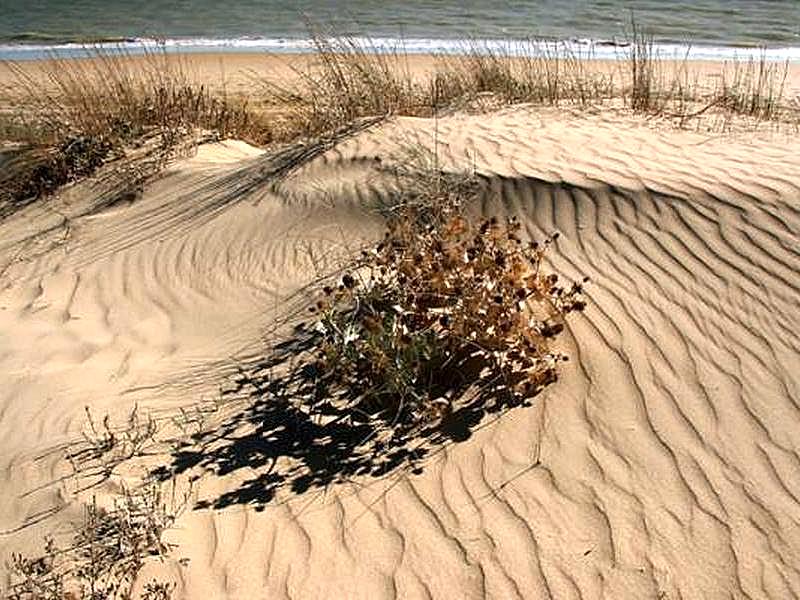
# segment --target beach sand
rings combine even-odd
[[[106,504],[121,491],[117,478],[80,492],[60,449],[86,431],[86,412],[122,424],[133,408],[161,419],[213,401],[262,356],[276,319],[305,298],[302,292],[328,260],[381,233],[381,221],[370,208],[391,183],[375,165],[396,159],[408,145],[437,152],[444,170],[474,169],[489,184],[479,212],[520,218],[526,238],[561,232],[548,261],[567,280],[589,275],[587,311],[571,316],[563,345],[571,356],[559,380],[525,408],[513,409],[427,459],[419,475],[406,471],[308,489],[282,489],[268,440],[217,440],[177,482],[179,498],[190,474],[204,471],[191,485],[192,500],[212,508],[185,508],[165,537],[175,548],[168,560],[148,562],[138,586],[153,577],[176,582],[175,598],[586,598],[800,598],[800,137],[769,126],[731,133],[685,131],[618,109],[571,110],[520,106],[480,115],[456,114],[435,119],[396,118],[357,134],[306,163],[274,187],[264,183],[271,156],[236,140],[207,145],[171,166],[133,201],[95,211],[104,186],[81,183],[49,203],[32,205],[0,224],[0,506],[0,562],[14,551],[34,552],[47,532],[63,530],[92,496]],[[200,60],[210,81],[224,70],[232,92],[244,92],[253,57],[234,55]],[[174,455],[158,455],[150,461],[175,469]],[[138,472],[121,466],[133,486]]]

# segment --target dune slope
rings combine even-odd
[[[54,205],[30,208],[0,225],[0,417],[0,551],[6,556],[77,513],[67,483],[51,484],[68,470],[50,449],[80,435],[86,405],[96,414],[124,415],[135,404],[159,415],[212,398],[263,345],[265,333],[327,261],[380,231],[380,221],[368,207],[388,189],[380,165],[403,156],[410,148],[431,150],[445,170],[475,169],[488,189],[477,212],[518,216],[531,238],[560,230],[551,268],[569,279],[590,276],[587,311],[571,318],[566,344],[573,357],[557,381],[528,408],[515,409],[426,460],[422,473],[394,472],[385,477],[286,493],[287,501],[270,501],[269,439],[196,481],[196,498],[216,507],[185,511],[168,537],[187,564],[150,565],[145,575],[166,573],[178,582],[177,598],[784,598],[800,596],[800,406],[800,142],[772,132],[733,137],[663,130],[639,118],[609,111],[578,115],[516,107],[490,115],[394,120],[347,139],[271,186],[269,159],[235,143],[201,149],[127,203],[93,212],[76,188]],[[96,493],[115,493],[110,481]]]

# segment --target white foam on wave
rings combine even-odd
[[[78,43],[44,44],[0,44],[0,60],[36,60],[55,54],[62,57],[75,58],[85,57],[99,50],[140,53],[148,49],[162,48],[168,52],[202,53],[207,52],[237,52],[302,53],[313,52],[315,48],[313,41],[308,39],[250,37],[230,39],[206,38],[180,38],[161,40],[142,38],[124,41],[92,44]],[[490,39],[448,39],[372,37],[352,40],[376,52],[404,52],[410,54],[459,54],[471,49],[515,55],[525,55],[535,52],[552,54],[554,50],[587,59],[621,59],[627,57],[629,45],[624,42],[585,39],[538,41]],[[675,43],[655,43],[654,48],[657,57],[668,59],[709,60],[750,59],[765,59],[769,61],[781,61],[800,62],[800,47],[765,47],[697,46]]]

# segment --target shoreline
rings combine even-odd
[[[102,52],[140,55],[153,50],[164,51],[174,55],[237,54],[265,53],[280,55],[311,54],[315,52],[314,41],[308,38],[254,38],[229,39],[211,38],[128,38],[105,40],[50,43],[28,43],[0,42],[0,61],[39,61],[53,55],[69,59],[89,58],[93,53]],[[475,48],[484,49],[488,52],[520,56],[537,49],[546,55],[556,51],[565,55],[592,61],[620,61],[625,59],[631,46],[629,40],[555,39],[499,39],[495,38],[455,39],[372,37],[356,37],[351,38],[378,53],[400,53],[410,55],[462,55]],[[686,60],[691,62],[737,60],[759,60],[763,58],[768,62],[786,62],[800,64],[800,46],[723,46],[654,41],[653,48],[657,57],[663,60]]]

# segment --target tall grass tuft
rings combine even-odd
[[[193,82],[180,57],[169,57],[162,48],[143,46],[144,56],[134,57],[122,50],[95,50],[89,60],[75,60],[52,56],[43,63],[44,79],[31,75],[29,71],[14,63],[7,64],[25,93],[25,105],[31,109],[32,117],[29,121],[31,136],[17,140],[26,143],[63,138],[72,135],[95,135],[128,140],[156,126],[173,134],[186,127],[198,127],[218,132],[222,137],[247,135],[254,120],[246,106],[212,94],[206,85]]]
[[[408,70],[405,55],[401,47],[390,51],[378,49],[369,41],[353,37],[329,35],[317,28],[311,27],[310,32],[315,54],[315,64],[309,67],[295,68],[297,82],[290,87],[274,81],[261,82],[268,103],[282,113],[276,126],[276,137],[282,141],[290,141],[302,137],[311,137],[335,131],[364,117],[399,115],[430,115],[432,110],[427,87],[413,78]]]
[[[287,141],[334,131],[344,124],[366,117],[401,115],[427,117],[445,108],[462,106],[484,95],[489,95],[502,105],[523,102],[557,105],[564,101],[586,105],[607,99],[612,95],[613,83],[611,76],[595,74],[585,68],[583,57],[569,53],[562,47],[554,43],[520,42],[501,50],[476,42],[469,43],[458,56],[434,56],[432,73],[415,75],[410,72],[407,56],[401,47],[390,49],[375,47],[370,41],[355,37],[326,34],[312,27],[311,36],[315,52],[315,63],[295,68],[297,84],[289,86],[271,81],[261,82],[269,105],[274,108],[280,123],[275,125],[276,139]]]
[[[656,54],[653,36],[642,31],[633,19],[631,20],[632,34],[628,64],[630,69],[631,85],[629,97],[630,106],[634,111],[645,112],[653,112],[663,107],[660,100],[663,96],[663,86],[660,77],[660,63]]]
[[[779,115],[783,104],[788,73],[788,61],[783,63],[768,63],[764,51],[758,59],[751,58],[746,62],[733,62],[725,65],[721,85],[716,91],[717,98],[731,113],[747,115],[765,120],[772,119]]]
[[[525,102],[537,104],[558,105],[564,102],[585,106],[609,98],[613,88],[613,77],[590,71],[586,67],[584,57],[568,50],[564,45],[553,42],[528,40],[510,43],[501,49],[477,42],[472,42],[458,55],[440,57],[436,77],[440,89],[447,90],[446,97],[451,100],[458,98],[470,98],[480,94],[492,94],[505,104]]]
[[[95,51],[90,59],[78,61],[52,56],[42,64],[43,77],[33,76],[30,71],[15,63],[7,63],[22,93],[23,113],[5,117],[5,139],[15,144],[14,158],[7,163],[0,178],[0,216],[71,181],[93,174],[100,165],[124,154],[127,148],[150,139],[158,151],[166,155],[183,139],[199,130],[212,132],[219,137],[236,137],[261,142],[266,140],[270,132],[246,105],[212,94],[207,86],[192,81],[179,59],[168,57],[162,49],[145,48],[145,56],[135,58],[122,51]]]
[[[723,66],[721,81],[713,86],[703,85],[696,79],[690,82],[688,60],[666,61],[658,54],[653,35],[640,28],[632,17],[631,22],[631,42],[627,60],[631,87],[623,94],[632,110],[653,115],[664,115],[678,118],[681,125],[685,125],[690,119],[713,109],[721,110],[728,119],[736,115],[742,115],[766,121],[786,117],[788,121],[796,120],[797,116],[784,105],[785,84],[788,73],[788,63],[769,63],[763,50],[759,59],[735,60],[726,62]]]

